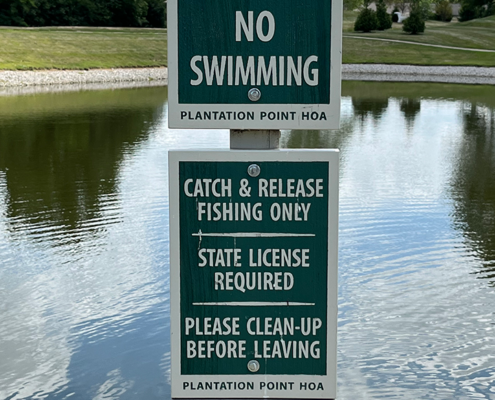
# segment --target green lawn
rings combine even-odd
[[[353,22],[358,14],[346,12],[344,20],[348,20],[344,23],[344,35],[358,36],[409,41],[432,44],[466,48],[495,50],[495,16],[485,18],[461,23],[453,20],[450,24],[437,21],[427,21],[425,32],[419,35],[411,35],[402,31],[402,24],[398,24],[394,23],[392,29],[364,34],[353,31]]]
[[[102,28],[0,28],[0,69],[15,70],[42,69],[75,69],[162,66],[167,66],[167,29]],[[379,63],[429,65],[454,65],[495,66],[495,53],[486,53],[421,46],[410,44],[358,39],[360,37],[389,39],[477,49],[495,49],[495,16],[463,23],[456,22],[446,23],[428,21],[425,33],[421,35],[409,35],[402,32],[402,25],[396,24],[390,30],[365,34],[352,32],[357,13],[345,11],[344,15],[343,28],[345,36],[343,40],[343,63]]]
[[[366,34],[353,32],[353,26],[358,12],[345,12],[343,28],[344,33],[343,46],[343,63],[382,63],[428,65],[460,65],[483,66],[495,66],[495,53],[487,53],[419,46],[411,44],[359,39],[360,37],[369,38],[378,38],[466,48],[495,50],[495,16],[462,23],[456,22],[445,23],[434,21],[427,21],[425,33],[420,35],[412,35],[402,32],[402,25],[394,23],[392,29],[385,31],[378,31]]]
[[[495,53],[478,53],[467,51],[446,49],[398,43],[343,38],[343,63],[356,63],[360,64],[367,63],[374,64],[378,63],[393,64],[428,65],[447,66],[476,66],[495,67]]]
[[[135,29],[131,28],[121,29],[91,28],[53,28],[21,29],[1,28],[0,33],[0,69],[24,70],[29,69],[76,69],[126,67],[167,66],[167,34],[166,29]]]

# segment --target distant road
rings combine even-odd
[[[410,41],[397,40],[393,39],[376,38],[366,37],[355,35],[348,35],[344,34],[343,37],[348,38],[368,40],[372,40],[389,42],[409,44],[432,47],[448,49],[468,51],[479,52],[491,53],[495,53],[495,50],[482,49],[464,48],[450,46],[422,43]]]

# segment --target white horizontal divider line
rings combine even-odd
[[[201,237],[205,236],[206,237],[244,237],[248,238],[267,237],[315,237],[315,234],[285,233],[273,233],[251,232],[244,232],[222,233],[204,233],[200,231],[197,233],[192,233],[192,236]]]
[[[244,302],[197,302],[191,303],[195,306],[314,306],[316,303],[294,302],[287,301],[283,302],[265,302],[248,301]]]

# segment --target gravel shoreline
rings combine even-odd
[[[0,71],[0,88],[26,86],[51,85],[98,83],[133,82],[141,82],[160,81],[165,85],[168,77],[168,69],[164,67],[161,68],[129,68],[107,69],[81,70],[53,70],[31,71]]]
[[[27,71],[0,71],[0,92],[10,92],[6,88],[19,88],[38,87],[39,91],[44,91],[56,88],[60,90],[65,85],[79,86],[88,84],[92,85],[137,86],[162,86],[168,83],[168,71],[166,67],[161,68],[129,68],[75,71],[71,70]],[[348,80],[402,81],[458,83],[473,84],[495,84],[495,67],[448,67],[372,64],[344,64],[342,70],[342,79]]]
[[[445,66],[424,66],[402,65],[368,64],[344,64],[342,70],[343,80],[350,80],[392,81],[411,82],[430,82],[495,85],[495,67]]]

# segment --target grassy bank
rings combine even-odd
[[[427,21],[425,33],[417,35],[411,35],[402,31],[402,24],[394,23],[391,29],[384,31],[377,31],[365,34],[353,31],[354,22],[357,16],[358,12],[346,12],[344,16],[344,36],[353,36],[379,38],[408,41],[428,44],[477,49],[486,49],[495,50],[495,16],[470,21],[461,23],[454,20],[449,23],[445,23],[438,21]]]
[[[378,31],[366,34],[353,32],[353,26],[358,12],[346,12],[344,16],[343,33],[343,63],[376,63],[430,65],[479,66],[495,66],[495,53],[488,53],[423,46],[412,44],[372,40],[367,39],[387,39],[397,41],[404,41],[435,45],[458,47],[462,48],[495,50],[495,16],[462,23],[456,22],[445,23],[434,21],[427,21],[425,33],[420,35],[412,35],[402,32],[402,25],[394,23],[392,29],[385,31]]]
[[[446,49],[408,44],[367,40],[362,40],[351,38],[343,38],[343,62],[360,64],[365,63],[375,64],[379,63],[392,64],[427,65],[436,66],[472,66],[495,67],[495,53],[476,53],[469,51]]]
[[[119,29],[95,28],[57,28],[19,29],[1,28],[0,33],[0,69],[24,70],[31,69],[77,69],[125,67],[167,66],[167,34],[165,29],[135,29],[131,28]]]
[[[0,69],[20,70],[37,69],[76,69],[163,66],[167,65],[167,33],[166,29],[101,28],[0,28]],[[495,53],[489,53],[421,46],[411,44],[361,39],[364,38],[377,38],[416,42],[428,44],[480,49],[495,49],[495,16],[463,23],[456,22],[446,23],[428,21],[426,32],[421,35],[409,35],[402,32],[402,25],[396,24],[389,31],[364,34],[356,33],[352,31],[357,12],[345,12],[344,16],[343,63],[376,63],[399,64],[471,66],[488,66],[495,67]]]

